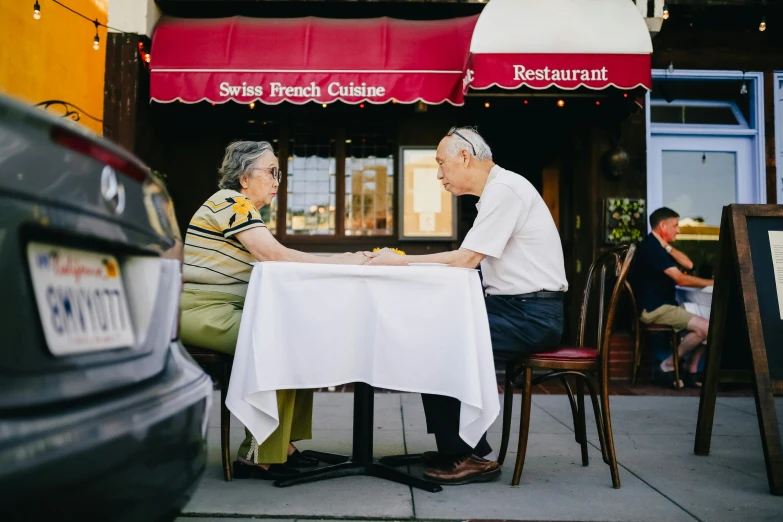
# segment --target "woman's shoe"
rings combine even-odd
[[[294,468],[298,468],[317,467],[319,464],[319,460],[304,455],[297,449],[292,454],[288,456],[287,465]]]
[[[268,470],[256,465],[249,464],[239,461],[234,461],[234,478],[242,479],[276,480],[288,478],[299,473],[298,471],[286,466],[282,464],[272,464]]]

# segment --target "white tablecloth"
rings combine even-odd
[[[488,322],[480,280],[476,271],[456,268],[420,266],[386,267],[267,262],[255,264],[246,299],[226,402],[228,407],[259,441],[265,440],[279,424],[275,389],[317,388],[352,382],[365,382],[377,387],[410,392],[424,392],[454,397],[461,401],[460,437],[473,447],[498,415],[500,410]]]
[[[676,300],[689,312],[709,319],[711,306],[713,287],[697,288],[676,286]]]

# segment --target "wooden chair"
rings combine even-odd
[[[226,397],[233,361],[233,356],[211,350],[185,345],[186,349],[196,362],[208,373],[214,377],[216,374],[221,390],[220,410],[221,436],[221,453],[224,477],[225,481],[232,481],[230,442],[230,431],[231,415],[226,405]]]
[[[633,291],[627,280],[624,285],[630,297],[633,314],[633,319],[632,326],[634,334],[634,353],[631,380],[631,385],[636,383],[637,372],[641,362],[642,340],[647,347],[649,344],[649,334],[661,334],[669,337],[671,343],[676,384],[680,382],[679,367],[679,358],[678,349],[679,343],[678,334],[670,325],[652,324],[646,324],[641,322],[637,313],[637,305]]]
[[[584,386],[588,389],[594,411],[603,459],[609,465],[614,488],[620,488],[620,482],[613,440],[609,407],[608,385],[609,377],[609,348],[611,332],[618,300],[636,247],[632,245],[616,248],[600,256],[590,267],[582,303],[577,343],[576,347],[561,347],[554,351],[526,355],[508,363],[506,368],[502,440],[498,460],[502,465],[506,454],[510,435],[513,400],[513,384],[516,377],[524,371],[524,387],[522,391],[522,409],[517,458],[511,485],[518,485],[525,461],[530,419],[532,386],[554,378],[562,379],[568,393],[574,419],[576,440],[581,447],[583,465],[589,465],[584,402]],[[592,301],[596,301],[596,334],[592,343],[585,343],[585,333],[589,310],[593,310]],[[567,381],[567,376],[574,376],[577,386],[575,399]],[[545,374],[533,379],[533,370],[547,370]],[[606,295],[610,288],[611,294],[607,304]],[[597,300],[592,293],[597,289]]]

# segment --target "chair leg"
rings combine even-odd
[[[576,378],[577,388],[577,398],[578,420],[578,424],[575,426],[579,433],[583,466],[589,466],[588,445],[586,434],[586,422],[585,415],[584,392],[584,382],[583,377],[579,376]]]
[[[609,401],[608,382],[602,378],[600,383],[601,389],[601,395],[603,422],[609,459],[609,463],[613,486],[616,490],[620,488],[620,482],[615,450],[611,423]]]
[[[640,329],[637,323],[634,329],[634,351],[631,384],[635,386],[637,375],[638,370],[640,363],[641,356],[640,341]]]
[[[674,365],[675,379],[676,386],[679,390],[680,377],[679,368],[678,337],[677,332],[673,332],[671,341],[672,343],[673,365]]]
[[[512,487],[519,484],[524,464],[528,439],[531,406],[532,384],[532,368],[525,367],[524,372],[525,376],[524,381],[524,386],[522,398],[522,409],[520,423],[520,428],[517,457],[512,480]]]
[[[512,365],[508,364],[506,369],[504,389],[504,397],[503,418],[501,444],[499,449],[498,462],[502,465],[506,455],[510,436],[511,424],[513,409],[513,378]]]
[[[232,481],[230,446],[230,412],[226,405],[226,399],[230,373],[230,363],[225,362],[222,364],[221,401],[221,452],[224,477],[225,481]]]
[[[571,409],[573,425],[574,427],[575,439],[578,444],[581,444],[580,435],[580,431],[578,428],[578,409],[576,401],[572,390],[566,376],[562,376],[561,379],[564,388],[567,393]]]
[[[587,378],[586,382],[590,395],[596,423],[596,428],[598,433],[600,445],[602,453],[602,457],[605,464],[609,465],[610,461],[608,453],[605,435],[605,432],[601,416],[601,408],[598,399],[595,383],[591,378]]]

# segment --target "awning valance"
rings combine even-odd
[[[466,88],[481,89],[497,86],[508,89],[515,89],[523,86],[535,89],[554,87],[568,90],[583,87],[598,89],[613,87],[622,89],[651,88],[651,63],[652,43],[644,20],[635,4],[629,0],[491,0],[483,10],[475,26],[470,48],[471,56],[465,82]]]
[[[184,101],[190,102],[208,101],[222,103],[231,100],[242,103],[257,101],[273,105],[285,101],[299,104],[309,102],[328,103],[338,100],[349,103],[382,103],[392,101],[412,103],[420,100],[430,104],[450,103],[461,106],[464,71],[467,64],[469,43],[477,16],[446,20],[428,21],[411,21],[386,18],[364,19],[327,19],[310,17],[293,19],[267,19],[236,17],[220,19],[163,19],[158,25],[153,36],[151,54],[151,99],[160,102]]]

